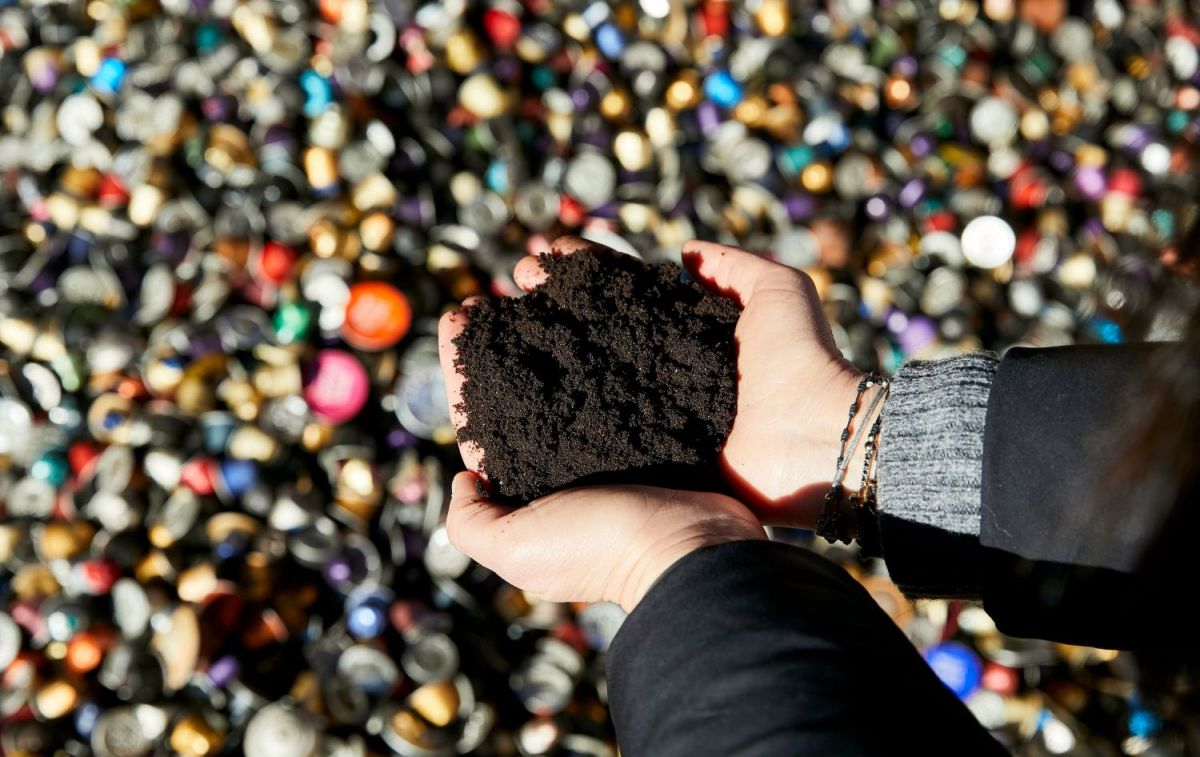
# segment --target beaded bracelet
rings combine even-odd
[[[883,389],[873,398],[864,417],[870,418],[888,393],[891,383],[871,371],[862,377],[856,391],[856,396],[849,409],[847,423],[840,437],[841,445],[831,488],[826,495],[821,515],[818,521],[815,533],[832,544],[838,541],[848,544],[852,541],[847,525],[844,521],[841,504],[845,494],[842,484],[848,461],[856,449],[866,427],[861,424],[850,441],[850,429],[857,414],[863,396],[867,389],[879,384]],[[881,411],[868,436],[867,456],[864,465],[864,484],[860,489],[860,494],[865,485],[874,456],[882,415]],[[860,498],[856,497],[851,499],[857,517]]]

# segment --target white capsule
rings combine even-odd
[[[972,220],[964,229],[961,236],[963,252],[968,262],[982,268],[997,268],[1010,260],[1015,250],[1016,238],[1012,228],[1002,219],[996,216],[986,215]]]

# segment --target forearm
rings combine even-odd
[[[928,747],[927,735],[935,725],[941,737],[974,755],[1001,751],[958,700],[938,681],[902,634],[863,589],[840,568],[811,553],[775,542],[738,542],[697,551],[675,564],[646,595],[617,636],[608,659],[611,708],[624,755],[669,755],[882,754]]]

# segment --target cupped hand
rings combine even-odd
[[[691,275],[711,289],[736,300],[743,309],[735,330],[738,378],[736,415],[721,457],[722,469],[734,493],[766,523],[811,528],[815,525],[838,458],[841,434],[861,375],[838,352],[813,282],[805,273],[739,249],[707,242],[691,241],[683,245],[683,263]],[[518,262],[513,279],[528,292],[544,282],[546,275],[535,255]],[[553,243],[552,254],[584,254],[596,244],[566,236]],[[849,480],[861,469],[861,449],[847,467]],[[477,459],[477,451],[463,450],[469,466]]]
[[[686,492],[644,486],[611,486],[587,487],[558,491],[517,509],[489,501],[482,480],[474,473],[464,472],[455,477],[446,524],[449,537],[458,548],[513,585],[550,601],[612,601],[631,611],[663,572],[679,559],[700,548],[725,542],[766,538],[757,518],[734,499],[719,494]]]

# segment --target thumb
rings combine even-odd
[[[808,275],[798,270],[769,260],[747,251],[725,245],[697,240],[686,242],[682,252],[682,260],[688,272],[710,288],[739,300],[743,308],[748,307],[755,296],[766,290],[787,291],[813,302],[817,301],[816,289]]]
[[[501,546],[499,535],[504,527],[502,522],[514,512],[514,508],[492,502],[489,498],[484,480],[475,473],[465,471],[456,475],[452,482],[452,493],[446,520],[447,535],[454,546],[488,568],[494,565]]]

